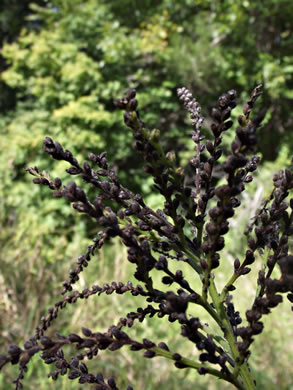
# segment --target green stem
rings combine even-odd
[[[188,262],[195,271],[201,276],[203,272],[201,268],[198,263],[198,260],[192,253],[188,248],[187,245],[185,238],[185,236],[182,228],[180,228],[178,234],[182,244],[184,247],[184,251],[187,256],[188,256],[187,259]]]
[[[212,277],[211,272],[212,269],[211,264],[211,257],[209,253],[207,256],[207,267],[204,272],[202,288],[202,296],[204,301],[207,301],[208,297],[208,293],[209,279]]]
[[[211,296],[216,310],[213,309],[207,301],[200,297],[199,304],[203,306],[211,316],[212,316],[223,331],[226,339],[229,344],[234,361],[237,367],[237,362],[241,362],[241,357],[236,344],[236,340],[229,320],[222,302],[221,297],[218,293],[212,277],[210,279],[209,292]],[[232,383],[239,389],[251,390],[255,390],[255,385],[246,362],[244,362],[239,365],[239,370],[241,378],[244,384],[244,388],[237,380],[234,376],[236,382],[232,382],[226,378],[222,378]],[[198,259],[191,253],[187,247],[185,239],[184,240],[184,234],[180,236],[180,238],[183,245],[185,253],[190,257],[189,263],[196,271],[202,278],[203,272],[197,263]]]
[[[192,368],[197,370],[201,368],[205,369],[207,373],[208,374],[212,375],[231,383],[236,387],[241,390],[246,390],[240,382],[235,378],[231,375],[228,375],[218,370],[212,368],[200,363],[198,363],[190,359],[182,357],[180,361],[180,363],[184,364],[187,368]],[[175,355],[171,352],[166,350],[158,347],[154,347],[149,349],[154,352],[155,352],[157,356],[161,356],[176,361],[173,356]]]
[[[217,313],[219,314],[223,332],[224,332],[224,336],[228,342],[231,350],[232,355],[236,364],[241,361],[241,357],[236,344],[236,340],[233,332],[232,327],[228,318],[222,300],[221,302],[221,297],[218,293],[216,287],[212,278],[210,278],[210,282],[209,291],[216,309]],[[254,381],[248,367],[247,362],[244,362],[239,365],[239,369],[240,375],[242,379],[246,390],[255,390],[255,386]],[[237,372],[237,369],[234,371]]]
[[[199,246],[201,246],[202,237],[203,231],[203,224],[202,224],[198,227],[197,232],[197,241]]]
[[[228,291],[229,286],[233,285],[236,280],[237,280],[240,275],[235,273],[234,273],[224,287],[220,296],[220,301],[222,302],[226,299],[227,293],[228,295],[229,289]]]
[[[217,312],[213,309],[211,305],[200,296],[198,301],[196,303],[203,307],[210,315],[216,322],[221,328],[222,325],[221,320]]]

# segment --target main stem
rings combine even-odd
[[[213,303],[220,318],[221,322],[221,326],[225,337],[229,344],[233,358],[237,366],[237,362],[241,361],[241,357],[236,344],[236,340],[233,332],[232,327],[228,318],[223,304],[221,301],[220,296],[217,291],[216,287],[212,278],[210,278],[209,290]],[[256,387],[254,381],[250,372],[248,366],[247,362],[243,362],[239,367],[240,376],[243,381],[246,390],[255,390]]]

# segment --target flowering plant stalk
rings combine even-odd
[[[289,238],[293,233],[293,199],[288,199],[293,186],[292,170],[285,169],[274,175],[272,191],[245,232],[248,237],[248,245],[241,259],[236,258],[222,290],[217,286],[217,268],[223,260],[224,236],[229,233],[229,221],[241,203],[241,194],[252,180],[260,158],[254,154],[257,142],[256,132],[264,116],[263,112],[251,118],[251,112],[257,99],[261,94],[261,87],[257,85],[238,119],[239,124],[228,157],[223,159],[221,146],[223,134],[232,127],[231,112],[236,107],[236,91],[230,90],[219,98],[217,107],[212,110],[211,139],[206,140],[201,131],[203,123],[200,106],[187,88],[180,88],[177,92],[190,116],[193,128],[191,134],[195,147],[195,154],[190,163],[194,170],[194,184],[186,187],[186,171],[176,165],[176,155],[172,152],[165,153],[160,142],[160,132],[156,129],[150,131],[142,120],[137,109],[136,90],[130,89],[123,98],[115,100],[115,105],[124,112],[124,122],[133,132],[135,150],[142,153],[146,163],[145,170],[154,180],[154,189],[164,197],[164,210],[152,210],[140,195],[133,193],[122,185],[114,170],[109,167],[105,152],[98,155],[89,153],[89,161],[80,164],[70,152],[47,136],[44,141],[44,150],[54,159],[67,161],[70,165],[66,172],[70,175],[78,175],[98,192],[93,200],[73,180],[64,186],[60,178],[52,179],[47,171],[42,172],[36,167],[27,169],[36,184],[48,186],[56,197],[63,197],[79,212],[87,214],[96,221],[99,230],[85,253],[77,258],[76,264],[63,284],[62,296],[41,319],[34,336],[21,347],[11,344],[6,355],[0,355],[0,369],[8,363],[18,365],[19,371],[15,381],[15,389],[20,389],[31,358],[38,352],[45,363],[54,367],[48,376],[55,380],[61,375],[67,375],[69,379],[78,379],[79,383],[92,383],[95,390],[119,389],[113,377],[106,380],[101,373],[89,373],[85,358],[91,359],[103,350],[117,351],[127,345],[131,351],[144,351],[144,358],[163,357],[172,361],[178,369],[191,368],[201,375],[210,375],[230,383],[237,389],[250,390],[257,386],[249,366],[250,346],[263,329],[262,317],[282,302],[284,293],[293,303],[293,257],[289,251]],[[113,294],[130,294],[134,297],[142,296],[147,305],[127,314],[105,332],[83,328],[81,334],[56,335],[55,339],[48,337],[46,331],[66,307],[81,299],[87,299],[94,295]],[[118,237],[128,249],[128,261],[135,266],[134,276],[140,284],[117,281],[92,286],[81,291],[75,290],[73,286],[98,250],[113,237]],[[163,342],[131,339],[126,329],[155,316],[180,323],[182,335],[200,351],[198,358],[179,354]],[[262,267],[257,276],[257,291],[252,307],[247,307],[245,326],[232,301],[236,280],[248,275],[257,255],[262,258]],[[218,334],[212,336],[200,319],[191,315],[188,308],[200,305],[218,325]],[[216,166],[220,166],[225,175],[225,184],[214,186],[213,173]],[[194,276],[187,281],[180,267],[183,262],[188,264]],[[73,343],[79,352],[70,358],[65,357],[64,349]],[[164,288],[156,286],[150,271],[161,273]],[[275,267],[280,269],[280,278],[272,277]],[[169,265],[176,262],[178,271],[172,272]]]

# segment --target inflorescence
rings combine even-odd
[[[284,295],[293,303],[293,258],[289,249],[289,240],[293,233],[293,199],[287,200],[293,187],[292,170],[283,169],[273,177],[273,189],[245,233],[248,237],[248,246],[241,260],[236,258],[227,282],[221,292],[217,288],[216,269],[222,260],[225,243],[224,237],[229,231],[229,221],[241,203],[241,194],[252,180],[260,158],[255,155],[257,140],[256,132],[264,116],[263,112],[251,119],[250,115],[256,101],[261,94],[261,86],[257,86],[238,119],[239,125],[228,156],[224,158],[221,146],[223,134],[232,127],[231,113],[236,105],[236,90],[231,90],[219,97],[218,106],[212,109],[211,137],[207,140],[202,134],[203,119],[199,104],[187,88],[179,88],[177,92],[190,116],[193,128],[191,136],[195,146],[195,156],[189,161],[194,169],[194,186],[186,186],[184,169],[177,166],[174,152],[165,153],[161,147],[159,130],[148,130],[137,109],[136,90],[130,89],[123,98],[115,100],[114,105],[124,111],[124,122],[133,132],[134,148],[144,156],[146,172],[153,177],[154,187],[164,198],[164,208],[156,210],[149,208],[141,196],[130,191],[122,185],[114,170],[109,166],[105,152],[98,155],[89,153],[89,162],[79,163],[72,153],[47,136],[44,141],[44,149],[53,159],[67,161],[70,165],[66,172],[70,175],[78,175],[97,190],[95,199],[89,199],[84,190],[73,181],[64,185],[59,177],[52,180],[48,172],[40,172],[37,167],[27,169],[36,184],[48,186],[57,198],[63,197],[79,212],[87,214],[96,221],[99,231],[85,253],[78,257],[75,265],[64,282],[60,300],[55,303],[41,319],[32,338],[22,346],[10,345],[6,355],[0,355],[0,369],[9,363],[20,367],[15,381],[15,389],[20,389],[31,358],[39,353],[44,363],[55,366],[48,376],[55,380],[61,375],[67,375],[69,379],[78,379],[80,384],[89,383],[97,390],[118,389],[114,378],[105,379],[101,373],[89,373],[85,359],[91,359],[103,350],[115,351],[128,345],[131,351],[143,351],[146,358],[161,356],[174,361],[175,367],[196,369],[199,374],[209,374],[231,383],[238,389],[255,389],[255,383],[248,364],[251,343],[263,329],[262,317],[281,303]],[[46,331],[68,305],[101,294],[129,294],[144,297],[147,305],[127,314],[103,333],[84,328],[81,334],[56,335],[56,339],[48,338]],[[134,276],[140,284],[117,282],[95,285],[82,291],[74,290],[74,285],[97,251],[113,237],[118,237],[128,249],[128,261],[135,265]],[[165,342],[156,343],[147,339],[138,341],[129,337],[126,329],[155,316],[181,323],[181,335],[193,343],[200,352],[199,358],[185,357],[170,349]],[[245,323],[231,301],[236,279],[249,273],[257,256],[262,258],[262,266],[258,275],[256,296],[252,305],[246,312]],[[189,305],[200,305],[219,325],[219,335],[225,338],[230,347],[225,350],[216,338],[207,333],[200,319],[188,313]],[[213,173],[216,166],[220,166],[225,175],[225,184],[214,186]],[[193,282],[186,280],[180,266],[180,262],[188,263],[196,276]],[[156,286],[150,273],[154,270],[160,272],[165,290]],[[74,344],[78,352],[68,360],[64,353],[65,346]],[[280,278],[272,278],[276,265],[280,272]],[[174,273],[168,265],[175,261],[178,268]]]

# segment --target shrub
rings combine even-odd
[[[6,355],[0,355],[0,369],[9,363],[19,366],[19,373],[14,381],[16,390],[20,388],[32,356],[40,352],[44,362],[55,366],[48,376],[55,380],[61,375],[67,375],[69,379],[78,379],[81,384],[92,383],[95,389],[118,389],[113,377],[106,381],[101,373],[90,373],[84,359],[91,359],[103,350],[117,351],[128,345],[131,351],[144,351],[144,358],[162,357],[172,360],[178,369],[194,369],[201,375],[209,374],[230,383],[239,389],[254,389],[257,385],[249,365],[252,342],[263,330],[262,318],[283,301],[283,293],[293,303],[293,258],[289,249],[289,239],[293,232],[293,200],[288,201],[289,192],[293,187],[293,175],[289,169],[280,170],[273,178],[273,189],[261,207],[244,233],[247,237],[247,247],[241,259],[236,258],[223,288],[217,286],[217,268],[224,259],[225,235],[229,233],[229,221],[241,203],[241,197],[246,185],[253,180],[252,174],[257,168],[260,158],[254,154],[257,142],[256,131],[265,115],[263,110],[251,120],[250,115],[257,99],[261,94],[261,87],[257,85],[238,119],[239,124],[227,158],[222,158],[222,135],[232,127],[231,112],[236,105],[236,90],[231,90],[219,97],[217,108],[212,109],[211,140],[201,135],[203,119],[199,105],[187,88],[178,88],[178,94],[190,116],[193,127],[191,134],[195,147],[195,157],[189,161],[194,170],[194,185],[186,186],[186,174],[183,168],[177,166],[175,153],[171,151],[165,154],[160,143],[160,132],[156,129],[149,131],[139,115],[135,89],[129,89],[123,98],[115,100],[115,105],[124,111],[124,122],[133,132],[135,149],[144,155],[146,172],[154,177],[154,187],[165,199],[163,211],[149,208],[141,196],[130,191],[121,184],[114,170],[109,167],[105,152],[98,155],[90,152],[88,160],[81,165],[70,151],[48,137],[44,141],[44,150],[56,160],[63,160],[69,163],[68,174],[77,175],[97,190],[97,196],[91,201],[83,189],[73,181],[64,186],[60,178],[52,179],[47,171],[42,172],[36,167],[26,169],[34,177],[32,182],[49,187],[57,198],[63,197],[79,212],[87,214],[96,221],[100,229],[86,253],[78,257],[75,268],[70,271],[68,279],[63,282],[62,298],[51,307],[38,325],[34,336],[21,347],[11,344]],[[105,293],[114,294],[131,294],[134,302],[139,295],[146,302],[144,307],[128,313],[105,332],[82,328],[82,334],[57,335],[54,339],[45,334],[64,308],[76,301]],[[141,284],[125,283],[118,281],[93,286],[82,291],[74,290],[73,286],[96,252],[112,237],[118,237],[128,249],[128,261],[135,266],[134,276]],[[184,356],[170,349],[165,342],[156,343],[148,339],[138,340],[131,338],[125,329],[154,316],[181,324],[181,335],[197,348],[199,356]],[[257,275],[257,285],[254,302],[247,306],[245,324],[233,303],[233,292],[236,288],[235,282],[249,273],[256,259],[261,259],[261,268]],[[218,326],[218,333],[211,333],[208,325],[192,315],[191,310],[200,306]],[[225,184],[214,186],[213,175],[216,166],[225,176]],[[70,359],[63,354],[65,347],[73,344],[79,352]],[[185,277],[180,266],[184,262],[190,266],[190,274]],[[162,273],[161,285],[154,282],[155,273]]]

